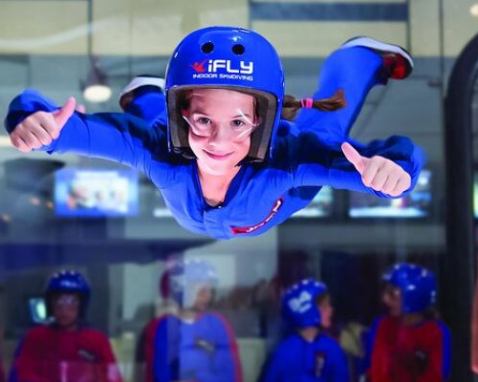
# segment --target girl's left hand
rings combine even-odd
[[[385,193],[393,197],[399,196],[411,187],[411,177],[402,167],[390,160],[380,156],[376,156],[369,158],[363,156],[352,146],[348,143],[343,143],[341,147],[346,159],[353,164],[356,169],[361,175],[364,185],[373,189],[376,191]]]

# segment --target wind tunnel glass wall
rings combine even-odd
[[[82,344],[65,364],[63,381],[98,380],[108,365],[109,380],[152,381],[164,365],[170,374],[163,380],[256,381],[269,370],[268,360],[281,341],[293,332],[282,314],[281,303],[285,290],[303,279],[312,278],[327,284],[333,309],[331,327],[322,330],[344,351],[351,380],[356,381],[367,372],[366,346],[373,320],[384,312],[382,274],[393,264],[409,261],[434,271],[438,279],[437,310],[445,316],[450,313],[441,298],[446,283],[442,263],[445,252],[445,204],[442,101],[448,73],[458,53],[476,32],[476,19],[470,13],[470,3],[463,0],[330,2],[318,1],[292,2],[264,0],[208,1],[95,0],[69,1],[1,0],[0,5],[0,119],[6,118],[11,100],[27,88],[35,89],[61,107],[71,95],[90,113],[122,112],[118,101],[121,90],[137,75],[148,74],[164,77],[169,57],[177,43],[190,31],[210,25],[235,25],[256,30],[275,45],[284,66],[286,93],[300,98],[311,97],[317,89],[318,79],[327,57],[351,37],[366,35],[407,48],[415,57],[414,73],[404,81],[390,80],[386,86],[375,86],[368,95],[350,133],[351,139],[365,144],[395,135],[407,136],[425,151],[428,160],[413,192],[401,199],[385,199],[325,186],[304,209],[261,236],[223,241],[189,232],[177,223],[162,194],[143,173],[119,164],[72,154],[50,155],[43,152],[23,153],[13,148],[4,128],[0,133],[0,357],[5,375],[15,379],[17,359],[34,328],[51,326],[52,307],[44,292],[51,275],[66,269],[80,272],[87,279],[91,292],[82,322],[92,333],[93,350]],[[199,275],[213,275],[191,286],[187,271],[172,271],[177,263],[199,264]],[[202,321],[184,307],[200,297],[204,299]],[[101,84],[100,103],[85,97],[85,89],[92,84]],[[228,369],[211,367],[208,360],[223,356]],[[187,339],[190,353],[170,350],[180,345],[179,337]],[[96,370],[97,361],[110,345],[112,356]],[[45,373],[57,376],[57,360],[51,358]],[[161,321],[169,323],[161,340],[154,341]],[[318,189],[308,188],[296,191],[306,199]],[[62,300],[53,305],[66,309],[75,303]]]

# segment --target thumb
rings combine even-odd
[[[84,113],[82,114],[86,113],[86,109],[85,105],[81,104],[77,105],[79,106],[76,106],[76,111],[80,113]]]
[[[353,146],[346,142],[344,142],[341,146],[341,148],[347,160],[354,165],[354,166],[359,173],[362,174],[366,167],[366,160],[369,158],[366,158],[360,155],[360,154]]]
[[[57,123],[60,128],[62,128],[66,123],[70,117],[71,117],[75,110],[76,105],[76,101],[74,97],[70,97],[63,106],[62,108],[52,113],[56,123]]]

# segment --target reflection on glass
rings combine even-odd
[[[31,319],[33,323],[37,324],[46,323],[48,319],[47,312],[47,310],[44,298],[38,297],[33,297],[28,300],[29,307]]]
[[[195,380],[207,382],[221,381],[242,382],[242,370],[240,362],[237,343],[231,326],[223,316],[210,310],[217,285],[218,279],[215,268],[206,261],[198,260],[177,261],[164,273],[161,279],[161,292],[164,298],[169,299],[173,305],[171,313],[164,314],[150,322],[144,330],[144,346],[141,350],[146,367],[144,381],[182,381]]]
[[[292,215],[294,217],[307,218],[324,217],[329,217],[332,213],[334,199],[333,191],[331,187],[325,186],[321,190],[313,199],[308,206]]]
[[[138,184],[136,172],[128,170],[117,170],[113,171],[99,170],[73,169],[69,168],[56,172],[55,177],[55,208],[58,216],[88,216],[93,217],[116,216],[135,215],[138,210]]]
[[[155,201],[153,209],[153,215],[155,218],[159,218],[172,217],[173,215],[169,209],[166,205],[163,197],[160,191],[159,190],[155,190]]]
[[[390,199],[377,198],[370,195],[359,193],[350,193],[350,203],[349,216],[355,218],[421,218],[430,216],[430,212],[432,204],[431,170],[422,170],[415,189],[410,193],[402,198]]]
[[[3,28],[9,31],[0,44],[0,110],[5,118],[9,102],[24,88],[36,87],[60,106],[70,95],[86,105],[87,114],[114,112],[113,118],[141,118],[147,122],[144,129],[117,129],[122,137],[133,131],[155,145],[148,137],[154,121],[161,115],[160,144],[147,152],[166,150],[165,82],[133,91],[130,107],[119,107],[117,95],[131,79],[142,72],[164,77],[168,58],[185,33],[212,24],[248,26],[270,39],[282,56],[287,92],[296,96],[328,98],[337,90],[337,74],[345,66],[352,76],[346,81],[345,96],[349,107],[338,113],[324,113],[317,125],[300,116],[299,127],[343,140],[343,130],[337,131],[336,117],[355,104],[356,88],[369,74],[363,59],[325,60],[348,37],[364,33],[404,47],[411,41],[416,64],[413,79],[374,87],[360,106],[357,122],[352,112],[352,137],[363,143],[397,134],[406,135],[423,147],[433,171],[424,171],[414,192],[405,198],[393,200],[325,188],[302,199],[304,187],[286,196],[279,212],[274,211],[279,194],[271,200],[273,181],[258,185],[258,193],[248,193],[247,208],[233,208],[234,222],[225,224],[227,209],[206,208],[227,236],[232,225],[259,235],[287,211],[291,197],[298,203],[292,224],[277,224],[257,243],[254,238],[213,241],[201,222],[210,219],[201,208],[190,211],[198,200],[194,176],[180,193],[173,187],[164,188],[164,198],[146,174],[139,182],[122,167],[130,149],[144,147],[139,140],[127,141],[126,152],[105,143],[105,150],[119,152],[121,166],[71,154],[55,156],[14,151],[5,130],[1,136],[0,187],[0,319],[0,355],[8,372],[19,343],[31,336],[33,326],[49,323],[46,301],[39,296],[47,272],[70,263],[85,269],[95,290],[88,311],[89,322],[106,334],[99,341],[106,350],[111,342],[125,382],[145,381],[146,363],[148,367],[148,380],[183,378],[228,382],[241,375],[245,382],[257,382],[265,360],[288,334],[279,304],[285,287],[308,276],[326,282],[334,305],[334,326],[331,331],[348,357],[351,380],[356,382],[363,372],[364,334],[379,311],[380,274],[383,268],[400,260],[430,265],[440,275],[444,252],[444,217],[437,213],[446,197],[443,184],[434,180],[444,178],[442,99],[446,79],[441,72],[440,27],[454,32],[445,45],[447,64],[469,37],[460,33],[475,33],[476,18],[467,17],[455,19],[445,6],[445,26],[438,22],[420,39],[421,28],[407,28],[427,8],[425,20],[433,21],[433,7],[413,7],[411,14],[406,1],[382,2],[293,1],[269,2],[264,0],[207,2],[121,1],[104,0],[95,2],[79,1],[41,2],[0,1]],[[169,257],[182,254],[207,241],[220,248],[213,254],[201,252],[216,269],[220,282],[191,289],[181,276],[169,278],[159,297],[157,285]],[[114,93],[103,105],[84,100],[82,90],[91,62],[83,48],[89,36]],[[91,361],[92,351],[74,348],[72,358],[82,356],[80,364],[64,363],[60,381],[92,381],[83,360]],[[233,53],[231,65],[215,63],[218,74],[237,69],[235,60],[250,62],[248,46],[242,58]],[[319,352],[314,360],[307,360],[318,376],[327,360]],[[478,137],[478,94],[476,90],[473,104],[474,137]],[[171,216],[187,209],[190,219],[181,228]],[[264,79],[259,65],[268,57],[259,51],[253,78]],[[182,75],[193,74],[195,61],[188,53]],[[85,17],[88,13],[95,28],[86,37]],[[310,140],[301,141],[300,149],[321,157],[321,152],[308,150]],[[182,285],[184,298],[173,297],[173,285]],[[131,375],[135,361],[141,363],[142,376]],[[47,357],[56,348],[51,341],[41,352]],[[475,209],[478,218],[478,181],[475,186]],[[223,357],[226,361],[214,368],[210,361]],[[254,181],[241,181],[247,190],[257,185]],[[197,294],[210,304],[193,304]],[[55,13],[61,15],[61,23],[49,23]],[[82,344],[89,337],[71,335]],[[224,335],[232,326],[237,337]],[[339,146],[334,145],[334,156],[341,157]],[[139,340],[145,326],[147,342]],[[324,80],[317,87],[318,70]],[[437,78],[444,78],[443,86],[437,86]],[[314,185],[319,173],[312,171]],[[235,360],[235,345],[241,355]],[[104,122],[100,114],[92,119]],[[286,382],[297,382],[294,375]]]

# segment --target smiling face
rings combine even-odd
[[[251,95],[224,89],[197,89],[191,91],[188,98],[189,108],[182,110],[182,114],[189,126],[188,139],[190,148],[197,158],[200,170],[215,176],[225,175],[233,171],[237,164],[246,157],[249,152],[251,143],[251,135],[257,124],[257,118],[255,112],[255,98]]]

